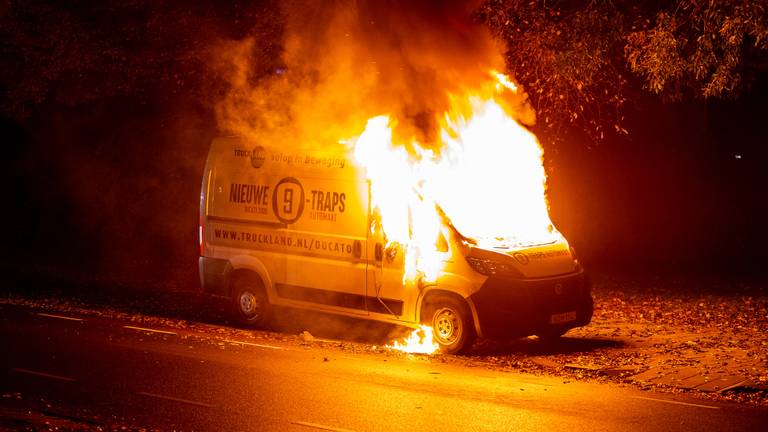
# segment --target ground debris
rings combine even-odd
[[[661,281],[646,284],[628,279],[598,277],[594,278],[595,313],[591,325],[569,331],[556,346],[545,347],[530,338],[503,344],[484,342],[477,345],[475,359],[495,368],[524,372],[561,375],[569,378],[603,380],[633,384],[641,388],[669,392],[692,392],[706,398],[720,398],[768,406],[768,340],[764,337],[768,329],[768,296],[765,289],[737,286],[706,289],[704,282],[690,283],[683,280]]]

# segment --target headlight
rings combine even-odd
[[[488,276],[498,276],[516,278],[521,278],[524,276],[513,265],[493,260],[473,257],[466,257],[467,261],[474,270],[481,274]]]

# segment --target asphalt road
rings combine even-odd
[[[634,390],[611,384],[566,382],[561,378],[499,372],[416,356],[404,358],[286,342],[221,341],[210,334],[158,326],[144,326],[131,321],[44,311],[12,305],[0,305],[0,371],[1,377],[0,426],[11,429],[52,420],[85,427],[119,427],[194,430],[259,430],[448,431],[487,430],[491,431],[562,430],[617,431],[768,430],[768,410]]]

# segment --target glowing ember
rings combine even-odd
[[[546,177],[542,162],[542,150],[535,136],[512,117],[505,106],[503,93],[518,90],[507,76],[491,71],[487,84],[475,92],[451,97],[452,105],[440,124],[439,143],[393,142],[394,120],[387,116],[371,118],[355,144],[355,159],[366,168],[371,185],[372,205],[377,209],[388,244],[397,243],[405,248],[406,264],[404,281],[436,281],[444,260],[436,246],[442,228],[447,221],[442,218],[438,208],[462,235],[474,242],[487,247],[509,248],[554,242],[560,235],[551,224],[545,195]]]
[[[387,348],[393,349],[409,353],[428,354],[433,354],[440,348],[433,338],[433,330],[431,326],[421,325],[420,327],[414,330],[401,342],[395,341],[390,347],[388,344]]]
[[[496,87],[497,91],[501,91],[503,87],[515,92],[517,91],[517,86],[505,75],[496,71],[491,71],[492,76],[496,77],[498,81]]]

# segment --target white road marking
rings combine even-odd
[[[62,319],[66,320],[83,322],[83,319],[64,316],[51,314],[43,313],[37,313],[37,315],[45,317]]]
[[[248,342],[231,340],[226,339],[223,341],[227,342],[237,344],[252,346],[263,348],[275,349],[278,350],[283,350],[286,348],[276,346],[260,344],[252,343]]]
[[[313,428],[323,430],[337,432],[355,432],[348,429],[338,428],[330,426],[326,426],[314,423],[297,421],[293,421],[290,423],[294,424]]]
[[[21,373],[44,377],[65,381],[70,381],[68,382],[77,381],[73,378],[50,374],[42,372],[34,371],[26,369],[18,368],[11,368],[8,370]]]
[[[140,331],[152,332],[156,333],[173,335],[177,335],[177,333],[168,331],[160,330],[153,329],[140,327],[130,326],[127,325],[122,327],[129,329]]]
[[[199,406],[211,408],[215,406],[214,405],[201,402],[194,401],[168,396],[162,395],[146,392],[138,392],[137,394],[155,398],[173,401],[183,403]]]
[[[720,409],[720,407],[700,404],[689,403],[670,400],[638,396],[631,396],[632,398],[646,400],[661,402],[680,405],[696,407],[702,408],[713,409]]]

